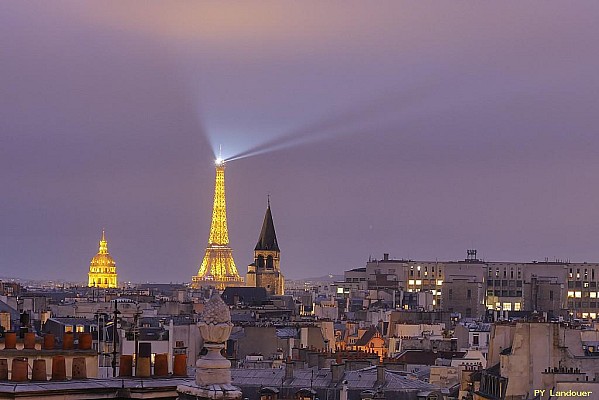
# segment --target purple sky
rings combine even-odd
[[[599,261],[599,99],[599,2],[583,2],[346,2],[143,2],[58,2],[11,2],[0,2],[0,275],[28,278],[84,280],[103,226],[122,281],[188,281],[196,272],[208,239],[214,180],[213,149],[222,143],[224,157],[257,152],[267,144],[270,151],[229,162],[227,172],[229,232],[237,266],[244,274],[257,240],[269,192],[285,273],[290,278],[318,276],[364,265],[370,255],[430,259],[463,259],[467,248],[476,248],[484,259],[524,261],[556,257],[576,261]]]

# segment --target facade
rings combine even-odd
[[[284,295],[284,277],[280,270],[280,250],[277,239],[269,201],[268,204],[262,227],[259,238],[254,250],[254,262],[248,266],[247,280],[246,281],[248,286],[259,287],[265,288],[269,295]]]
[[[430,293],[432,297],[432,309],[458,314],[463,318],[481,319],[490,311],[500,316],[537,312],[550,318],[566,317],[588,319],[599,318],[599,263],[572,263],[568,261],[498,262],[489,262],[477,259],[475,250],[469,250],[467,258],[461,261],[420,261],[400,259],[390,259],[386,253],[382,260],[369,260],[364,268],[353,269],[345,272],[345,281],[338,285],[347,298],[349,292],[356,293],[361,290],[395,292],[398,297],[395,306],[407,309],[415,309],[410,301],[412,293]],[[429,309],[418,302],[417,309]]]
[[[562,398],[596,398],[596,393],[590,393],[597,387],[596,378],[599,374],[599,364],[596,349],[599,342],[599,330],[595,325],[587,329],[573,329],[562,324],[541,322],[525,322],[511,325],[502,332],[493,332],[491,339],[491,348],[494,354],[489,353],[489,363],[493,366],[481,372],[479,390],[475,389],[473,399],[493,399],[502,398],[516,400],[535,398],[545,399]],[[495,324],[495,329],[502,326]],[[502,349],[497,355],[497,350]],[[565,393],[559,396],[559,392]]]
[[[103,229],[101,239],[99,243],[99,249],[97,254],[91,259],[88,276],[88,287],[113,288],[118,288],[118,282],[115,262],[108,252],[107,242],[105,238],[105,232]]]
[[[219,158],[216,162],[216,173],[212,219],[208,245],[202,262],[196,275],[192,277],[192,287],[196,288],[212,286],[218,289],[223,289],[228,286],[244,286],[244,278],[239,276],[233,257],[231,248],[229,242],[226,209],[225,182],[225,162]]]

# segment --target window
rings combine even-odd
[[[73,332],[73,326],[71,325],[65,325],[64,330],[65,333]]]
[[[512,309],[512,303],[506,302],[504,303],[503,304],[503,310],[506,311],[511,311]]]
[[[514,304],[514,310],[516,311],[520,311],[521,309],[521,303],[517,302],[515,303]]]
[[[550,300],[554,300],[554,295],[553,290],[550,290],[549,294],[549,298]]]
[[[453,296],[453,292],[452,289],[449,289],[448,294],[448,298],[451,300]]]
[[[480,334],[476,333],[474,334],[473,335],[473,340],[472,342],[473,346],[478,346],[479,344],[479,335]]]
[[[84,326],[82,325],[77,325],[76,327],[76,331],[77,333],[81,333],[85,331],[84,328]]]
[[[467,292],[467,299],[471,299],[471,289],[468,289]]]

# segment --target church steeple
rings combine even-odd
[[[280,251],[276,235],[270,204],[270,196],[268,196],[267,208],[259,238],[254,250],[254,262],[248,266],[247,281],[247,286],[260,287],[264,287],[269,295],[284,295],[284,277],[280,270]]]
[[[276,235],[272,214],[270,206],[270,198],[268,198],[267,208],[259,238],[254,250],[257,251],[262,251],[266,250],[279,252],[280,251],[277,240]]]

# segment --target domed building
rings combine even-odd
[[[103,229],[101,239],[99,243],[99,252],[92,258],[88,275],[88,287],[113,288],[118,287],[117,275],[115,262],[108,252],[107,243],[104,230]]]

